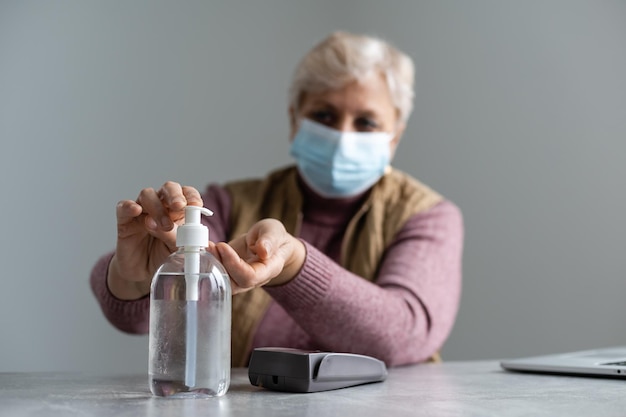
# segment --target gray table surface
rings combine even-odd
[[[111,375],[48,373],[0,373],[0,416],[48,416],[271,416],[351,416],[355,417],[420,416],[626,416],[626,381],[621,380],[513,373],[501,370],[497,361],[477,361],[473,362],[448,362],[391,369],[386,382],[312,394],[293,394],[267,391],[249,384],[246,369],[233,369],[230,389],[224,397],[208,399],[168,399],[152,397],[147,386],[147,375]]]

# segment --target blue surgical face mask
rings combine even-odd
[[[337,198],[353,196],[365,191],[373,185],[381,178],[390,162],[390,143],[394,134],[383,132],[342,132],[307,119],[302,119],[291,146],[290,153],[296,160],[298,169],[305,183],[323,197]]]

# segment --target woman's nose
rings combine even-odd
[[[353,119],[349,117],[344,117],[340,119],[336,129],[343,132],[350,132],[355,131]]]

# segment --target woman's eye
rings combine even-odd
[[[317,122],[328,126],[333,126],[334,122],[334,116],[332,112],[328,111],[316,111],[311,114],[312,121],[313,120]]]
[[[377,122],[375,120],[368,118],[358,118],[355,123],[356,123],[356,127],[355,125],[356,130],[361,131],[373,131],[377,130],[379,126]]]

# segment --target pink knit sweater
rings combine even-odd
[[[461,213],[453,203],[444,201],[427,211],[416,215],[408,220],[386,252],[375,283],[364,280],[338,265],[342,236],[349,220],[363,202],[364,196],[340,200],[323,199],[304,187],[304,202],[303,221],[299,238],[305,243],[307,255],[301,272],[290,282],[282,286],[265,288],[273,299],[254,336],[253,347],[275,346],[358,353],[378,357],[390,366],[422,362],[441,349],[453,326],[459,303],[461,290],[461,266],[463,239],[463,226]],[[108,320],[120,330],[131,333],[147,333],[149,320],[149,297],[133,301],[123,301],[115,298],[107,288],[106,280],[108,265],[113,254],[109,253],[96,262],[91,275],[91,286]],[[231,203],[229,194],[221,186],[211,185],[203,196],[203,202],[217,214],[206,220],[212,241],[224,241],[228,235],[229,216]]]

